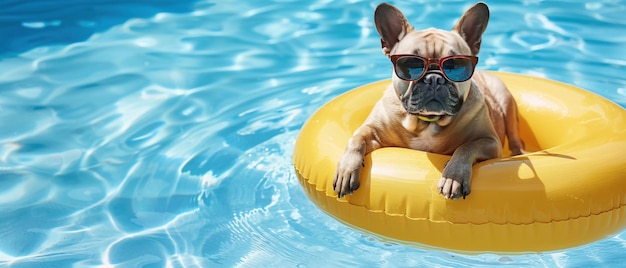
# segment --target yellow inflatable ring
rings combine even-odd
[[[293,156],[296,172],[303,187],[312,201],[336,219],[353,226],[392,239],[460,251],[503,252],[532,252],[556,250],[580,245],[610,236],[626,228],[626,110],[604,98],[570,85],[535,77],[495,72],[507,85],[519,105],[521,134],[530,153],[524,155],[486,161],[473,166],[472,193],[466,200],[447,200],[438,194],[436,187],[447,156],[400,148],[382,148],[367,155],[359,189],[349,196],[339,199],[331,186],[337,162],[354,130],[358,128],[382,93],[389,81],[382,81],[360,87],[344,94],[326,104],[305,123],[296,142]]]

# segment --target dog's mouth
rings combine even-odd
[[[446,116],[452,116],[459,110],[455,107],[445,106],[438,101],[434,100],[430,101],[425,105],[420,105],[419,103],[411,102],[410,100],[406,100],[403,102],[406,110],[409,113],[417,116],[424,121],[435,121],[439,118]]]
[[[444,115],[438,114],[418,114],[420,113],[416,114],[419,120],[427,122],[435,122],[440,120]]]
[[[403,106],[407,112],[418,117],[421,121],[432,122],[437,121],[443,117],[455,115],[460,109],[463,101],[457,93],[456,95],[456,87],[449,85],[442,86],[436,90],[425,87],[421,88],[418,84],[416,87],[409,90],[402,100]]]

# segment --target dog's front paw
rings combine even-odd
[[[467,164],[460,164],[448,163],[444,169],[441,180],[439,180],[438,187],[439,194],[443,195],[447,199],[451,199],[455,200],[461,197],[465,198],[471,192],[470,185],[472,169],[472,166]]]
[[[360,184],[359,178],[361,170],[363,166],[364,161],[363,156],[357,153],[349,152],[345,152],[338,164],[338,165],[333,182],[333,187],[339,198],[351,193],[355,190],[359,188]]]

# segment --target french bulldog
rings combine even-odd
[[[493,75],[475,70],[483,34],[488,24],[489,10],[486,4],[479,1],[465,12],[451,31],[430,28],[423,30],[414,30],[402,12],[390,4],[382,3],[376,8],[374,16],[376,28],[381,38],[382,52],[392,61],[393,73],[391,82],[362,125],[355,131],[338,163],[333,183],[334,190],[340,198],[358,189],[365,155],[381,147],[401,147],[452,156],[445,166],[438,184],[438,193],[449,199],[465,198],[471,191],[470,185],[473,164],[486,160],[501,157],[503,141],[507,137],[512,155],[523,154],[524,144],[519,135],[517,107],[515,101],[503,82]]]

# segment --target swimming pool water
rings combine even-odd
[[[32,5],[18,5],[18,1],[5,2],[0,27],[6,34],[0,64],[0,267],[75,267],[94,266],[196,267],[419,266],[455,267],[462,266],[614,266],[626,262],[626,232],[577,248],[519,255],[491,254],[468,255],[389,242],[341,224],[322,212],[307,199],[294,174],[291,157],[293,144],[303,123],[321,104],[354,87],[391,76],[389,60],[382,55],[372,16],[378,2],[360,1],[180,1],[73,1],[72,12],[58,2],[31,1]],[[596,92],[626,108],[625,1],[525,1],[488,1],[492,18],[483,39],[479,68],[527,74],[558,80]],[[393,1],[417,28],[450,28],[472,1]],[[78,15],[86,9],[101,17],[90,20]]]

